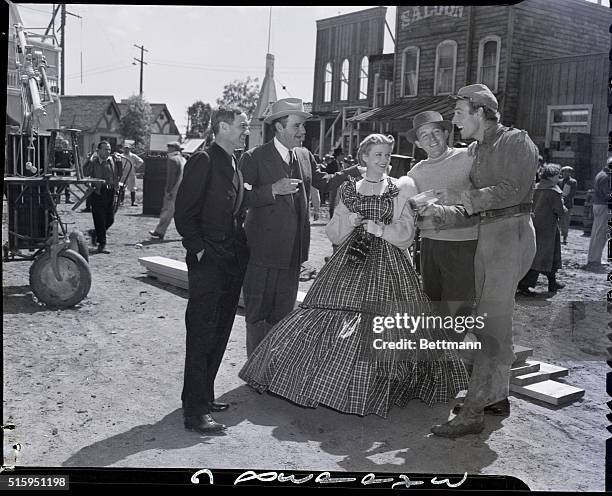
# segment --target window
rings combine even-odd
[[[407,47],[402,54],[401,92],[401,96],[405,97],[410,96],[416,96],[418,91],[418,84],[419,62],[420,50],[416,47]]]
[[[368,79],[369,61],[367,56],[364,56],[361,61],[359,83],[359,99],[368,99]]]
[[[346,58],[342,63],[341,69],[340,86],[340,100],[348,100],[349,84],[349,62]]]
[[[333,78],[332,67],[331,63],[327,63],[325,67],[324,80],[324,102],[330,102],[332,94],[332,84]]]
[[[480,41],[479,45],[478,60],[478,82],[484,84],[490,88],[492,92],[497,92],[498,88],[498,81],[500,54],[501,39],[497,36],[488,36]]]
[[[439,95],[450,94],[454,93],[455,85],[455,76],[457,49],[457,43],[452,40],[445,40],[438,45],[436,51],[435,79],[434,94]]]
[[[553,150],[559,150],[563,151],[566,147],[566,143],[569,135],[582,133],[586,134],[590,134],[591,130],[592,110],[592,104],[587,104],[583,105],[548,106],[548,121],[545,146]]]

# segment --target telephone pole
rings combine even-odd
[[[142,46],[134,45],[135,47],[140,49],[141,53],[140,55],[140,59],[134,58],[135,62],[131,63],[135,66],[137,61],[140,65],[140,95],[142,98],[143,92],[143,65],[145,65],[148,63],[144,62],[144,52],[149,52]]]

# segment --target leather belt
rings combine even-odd
[[[481,219],[496,218],[498,217],[511,216],[524,213],[530,213],[532,204],[530,203],[524,203],[517,205],[500,209],[496,209],[488,210],[480,212]]]

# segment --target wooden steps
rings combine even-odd
[[[570,371],[566,368],[535,360],[526,360],[533,355],[533,349],[517,345],[513,346],[516,359],[510,371],[510,391],[519,394],[539,400],[556,406],[569,403],[584,396],[585,390],[553,380],[560,377],[567,376]]]
[[[183,289],[188,290],[188,276],[186,263],[160,256],[152,256],[148,257],[142,257],[138,259],[139,263],[147,269],[147,276],[160,281]],[[306,293],[298,291],[295,307],[303,301]],[[241,292],[239,303],[240,307],[244,308],[244,300]]]
[[[524,395],[554,405],[560,405],[568,403],[578,399],[584,396],[586,390],[552,380],[544,380],[544,381],[524,386],[520,386],[515,384],[510,383],[510,391]]]

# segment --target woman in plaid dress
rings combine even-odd
[[[340,246],[321,271],[301,305],[277,324],[260,344],[239,373],[240,377],[261,393],[268,390],[303,406],[314,407],[322,404],[345,413],[364,415],[374,413],[385,418],[393,405],[405,406],[410,399],[418,398],[430,405],[436,402],[446,402],[454,398],[457,392],[467,387],[467,374],[459,356],[452,350],[419,348],[419,339],[424,338],[429,341],[446,340],[443,330],[420,327],[412,331],[400,324],[383,329],[373,324],[385,317],[400,315],[427,315],[430,308],[406,250],[413,243],[414,221],[408,200],[418,192],[411,178],[394,179],[387,176],[388,165],[394,142],[392,135],[371,134],[360,145],[357,158],[367,169],[364,180],[344,182],[338,192],[340,200],[326,231],[331,242]],[[414,341],[416,349],[379,349],[381,340],[387,342]]]

